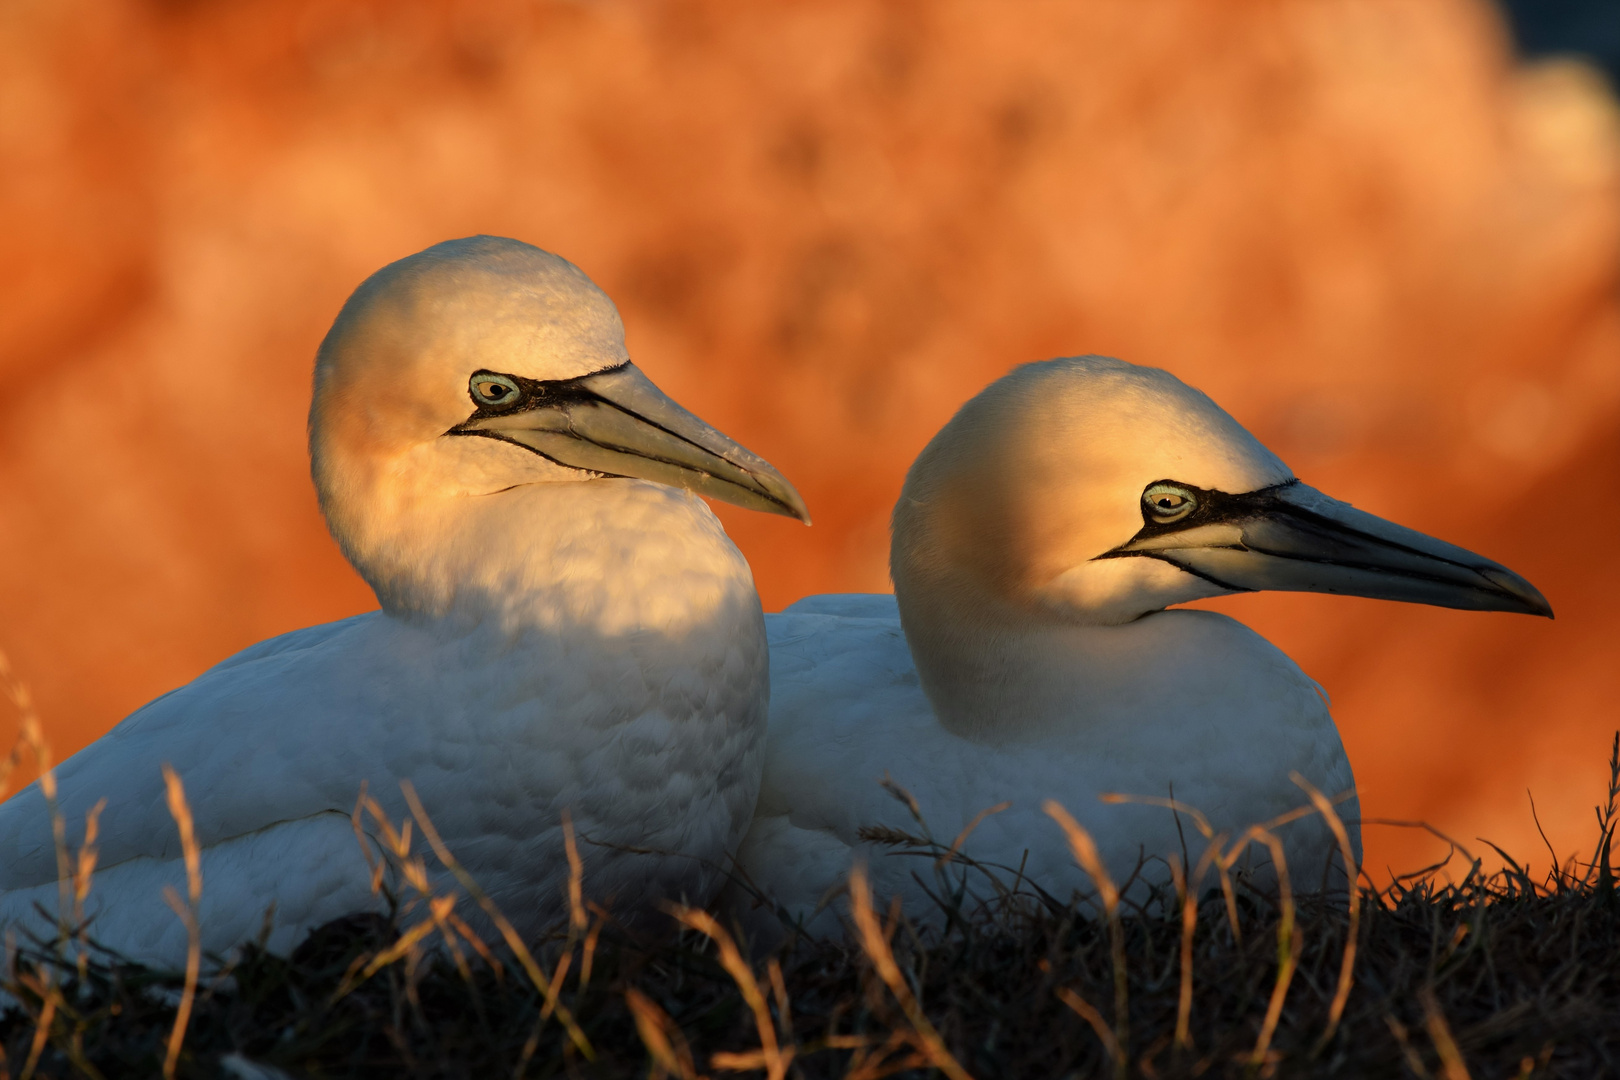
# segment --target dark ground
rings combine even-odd
[[[1613,761],[1607,807],[1599,809],[1593,854],[1538,883],[1516,868],[1485,877],[1465,852],[1452,861],[1453,884],[1431,868],[1381,891],[1363,889],[1343,1016],[1333,1019],[1352,921],[1345,898],[1265,896],[1237,882],[1230,897],[1212,887],[1195,906],[1190,947],[1184,954],[1182,907],[1168,896],[1164,915],[1122,904],[1117,922],[1029,893],[954,919],[942,934],[859,904],[855,943],[799,941],[750,964],[702,912],[651,936],[631,933],[593,909],[527,960],[528,953],[424,950],[407,928],[432,922],[420,900],[391,920],[361,916],[319,929],[286,961],[249,947],[226,983],[203,979],[175,1067],[179,1076],[307,1077],[696,1076],[740,1071],[799,1077],[922,1075],[933,1069],[954,1077],[1146,1076],[1620,1077],[1620,899],[1608,854],[1620,789],[1620,761]],[[186,980],[96,956],[80,968],[70,948],[40,947],[14,955],[6,988],[24,1004],[0,1021],[9,1076],[158,1076]],[[554,1009],[536,984],[549,980],[558,990]],[[920,853],[895,836],[895,858]]]

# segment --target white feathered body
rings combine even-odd
[[[1072,627],[1029,648],[1050,650],[1045,668],[1072,677],[1071,708],[1053,708],[1050,691],[1038,702],[1011,685],[992,741],[965,738],[942,727],[920,686],[892,596],[815,596],[767,618],[773,685],[764,779],[755,820],[738,856],[747,877],[816,933],[834,932],[842,899],[816,911],[858,858],[866,863],[879,899],[899,893],[913,919],[937,919],[939,910],[926,891],[940,892],[931,859],[860,840],[863,826],[886,826],[917,835],[917,821],[880,783],[885,773],[914,797],[932,837],[948,846],[980,811],[1006,801],[1008,809],[985,818],[962,846],[967,855],[998,867],[1008,886],[1021,876],[1064,902],[1095,887],[1076,865],[1061,829],[1041,810],[1044,799],[1055,799],[1091,832],[1111,873],[1122,883],[1147,858],[1133,892],[1141,899],[1145,884],[1169,882],[1168,858],[1187,852],[1195,865],[1206,844],[1189,819],[1153,806],[1103,804],[1097,796],[1109,792],[1175,798],[1204,812],[1217,830],[1234,832],[1284,813],[1308,801],[1288,776],[1294,769],[1330,796],[1353,788],[1351,769],[1320,690],[1288,657],[1243,625],[1216,613],[1180,610],[1157,612],[1122,626]],[[1318,817],[1282,829],[1292,879],[1303,888],[1320,888],[1336,843]],[[758,934],[780,934],[780,924],[734,887],[727,900]],[[1360,852],[1354,798],[1339,806]],[[971,895],[995,895],[981,875],[966,874]]]
[[[769,674],[762,617],[748,566],[702,501],[683,491],[630,479],[579,484],[535,484],[463,501],[454,532],[433,547],[448,599],[437,613],[366,614],[263,641],[138,711],[57,769],[61,808],[76,847],[88,808],[104,796],[98,870],[88,905],[93,937],[140,960],[176,964],[185,956],[185,931],[162,898],[164,884],[186,893],[179,838],[166,804],[161,766],[170,763],[184,783],[202,849],[204,947],[221,952],[257,934],[273,901],[272,948],[284,952],[316,924],[379,904],[349,818],[363,783],[397,822],[407,814],[399,781],[410,780],[449,847],[523,934],[533,934],[563,911],[567,878],[560,819],[566,809],[579,836],[587,893],[630,915],[665,896],[709,901],[755,807]],[[44,800],[36,783],[0,807],[0,920],[48,928],[30,909],[57,907],[57,862]],[[675,857],[627,853],[610,845],[679,852]]]

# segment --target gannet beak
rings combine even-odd
[[[576,379],[547,382],[522,381],[522,403],[499,410],[483,408],[446,434],[488,436],[517,444],[564,465],[615,477],[633,477],[685,489],[746,508],[793,517],[810,524],[807,508],[794,487],[770,464],[676,404],[629,362]]]
[[[1160,559],[1231,591],[1279,590],[1333,593],[1465,609],[1515,612],[1553,617],[1549,603],[1531,583],[1499,563],[1357,509],[1296,481],[1243,494],[1194,490],[1198,508],[1175,523],[1159,523],[1144,509],[1144,527],[1132,540],[1102,557],[1144,556]]]

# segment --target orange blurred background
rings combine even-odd
[[[909,460],[960,403],[1015,363],[1097,351],[1167,368],[1211,394],[1317,487],[1505,562],[1544,589],[1557,622],[1316,596],[1262,595],[1217,604],[1273,638],[1329,689],[1370,817],[1424,818],[1468,843],[1483,835],[1544,868],[1526,788],[1560,857],[1589,844],[1613,729],[1620,580],[1620,120],[1602,78],[1575,62],[1516,63],[1504,24],[1484,0],[1336,0],[712,3],[400,0],[13,0],[0,13],[0,643],[33,690],[59,755],[82,746],[131,710],[258,638],[375,606],[326,535],[307,476],[303,431],[313,350],[346,294],[377,267],[441,239],[483,231],[520,237],[575,260],[620,303],[635,360],[677,400],[779,465],[809,500],[815,527],[720,508],[773,610],[809,592],[886,589],[887,516]],[[1436,851],[1424,834],[1368,826],[1369,869],[1415,869]]]

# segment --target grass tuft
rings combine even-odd
[[[1492,875],[1460,845],[1465,873],[1456,881],[1439,864],[1377,888],[1314,894],[1290,886],[1272,821],[1231,839],[1179,806],[1210,843],[1203,858],[1172,867],[1173,883],[1145,904],[1108,876],[1087,833],[1057,804],[1048,806],[1098,893],[1068,905],[1018,881],[970,911],[960,889],[941,889],[942,916],[923,921],[893,902],[880,914],[865,871],[857,866],[839,908],[849,916],[849,936],[836,942],[793,937],[773,953],[750,956],[738,932],[708,912],[676,907],[659,927],[624,925],[589,900],[571,828],[565,916],[543,940],[524,941],[446,848],[413,792],[406,791],[412,819],[395,827],[363,793],[354,820],[366,815],[409,899],[389,895],[380,866],[374,877],[393,914],[350,916],[317,929],[285,959],[248,942],[231,959],[164,972],[127,962],[97,945],[81,914],[95,863],[93,830],[83,853],[61,853],[69,885],[55,940],[9,941],[3,986],[14,1002],[0,1019],[0,1065],[6,1076],[349,1077],[847,1077],[870,1080],[888,1076],[1011,1077],[1589,1077],[1620,1074],[1620,899],[1610,855],[1620,809],[1620,733],[1616,736],[1590,860],[1567,859],[1538,880],[1511,857]],[[927,857],[936,871],[993,872],[926,834],[885,831],[883,857]],[[1235,865],[1251,841],[1271,846],[1279,881],[1260,889]],[[460,883],[459,893],[434,895],[413,831]],[[1349,839],[1328,798],[1301,782],[1309,812],[1324,816],[1349,861]],[[175,911],[194,920],[202,884],[188,843],[188,897],[174,896]],[[482,941],[457,911],[480,909],[500,938]],[[183,837],[191,824],[177,777],[169,795]]]

